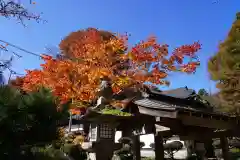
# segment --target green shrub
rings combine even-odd
[[[33,155],[31,160],[68,160],[70,159],[66,156],[64,154],[61,150],[53,148],[54,147],[46,147],[48,148],[42,147],[34,147],[36,148],[32,148],[32,151]]]
[[[240,149],[238,148],[234,148],[230,150],[230,155],[232,160],[239,160],[240,158]]]
[[[80,145],[69,144],[65,144],[63,148],[64,153],[68,154],[67,155],[75,160],[86,160],[87,158],[87,156],[86,151],[83,150]]]

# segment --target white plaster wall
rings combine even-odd
[[[152,134],[149,134],[145,135],[141,135],[140,137],[140,141],[145,143],[145,145],[142,149],[141,152],[141,156],[146,157],[154,157],[155,155],[154,150],[150,149],[151,148],[150,145],[152,143],[154,143],[154,135]],[[183,149],[174,154],[174,158],[177,159],[183,159],[187,157],[187,151],[185,147]],[[115,135],[115,142],[119,142],[118,141],[121,137],[122,136],[120,131],[117,131]],[[169,143],[176,140],[180,140],[179,139],[178,137],[175,137],[171,139],[166,142]],[[184,141],[180,141],[183,143],[184,145]]]

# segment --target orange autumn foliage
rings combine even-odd
[[[61,57],[55,58],[50,56],[44,55],[42,59],[46,62],[41,65],[42,69],[38,70],[27,71],[22,88],[24,91],[31,91],[36,89],[40,86],[45,86],[51,88],[54,94],[58,96],[63,103],[69,100],[76,101],[83,101],[88,102],[95,98],[96,98],[100,77],[105,76],[111,79],[114,92],[117,92],[125,87],[133,86],[137,84],[142,84],[145,82],[149,82],[154,85],[170,84],[166,80],[166,78],[171,71],[177,71],[189,73],[193,73],[200,64],[195,55],[202,46],[197,42],[190,45],[184,45],[176,49],[171,53],[170,53],[166,44],[158,44],[155,36],[149,37],[146,41],[142,41],[134,46],[129,48],[128,43],[128,35],[120,36],[104,31],[100,31],[93,28],[88,29],[74,32],[61,41],[60,46],[62,53]],[[184,63],[186,57],[190,58],[188,62]]]
[[[16,79],[10,80],[9,85],[17,88],[20,89],[23,87],[24,79],[24,77],[17,77]]]

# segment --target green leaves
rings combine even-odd
[[[208,93],[205,89],[201,89],[198,91],[198,95],[203,96],[208,96],[209,94]]]
[[[126,112],[121,111],[117,109],[110,109],[106,108],[101,111],[103,114],[107,114],[119,116],[131,116],[131,114]]]

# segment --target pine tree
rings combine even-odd
[[[22,151],[29,151],[30,148],[35,147],[39,147],[47,145],[58,139],[58,129],[57,122],[61,120],[66,114],[65,110],[57,111],[57,100],[48,89],[41,88],[38,92],[33,92],[26,94],[22,94],[19,90],[9,86],[5,85],[6,86],[0,86],[0,126],[1,130],[0,135],[0,159],[16,159],[22,155]]]
[[[208,96],[209,95],[207,91],[206,90],[202,88],[202,90],[201,88],[198,92],[198,95],[203,96]]]
[[[211,79],[217,82],[217,88],[219,88],[219,95],[223,110],[231,112],[235,114],[240,114],[240,12],[236,14],[236,19],[232,26],[232,27],[225,41],[220,44],[218,52],[212,57],[211,58],[208,63],[208,69],[210,73]]]

